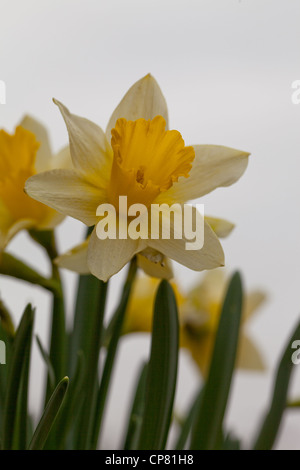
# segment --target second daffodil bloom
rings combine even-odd
[[[24,185],[27,178],[39,172],[53,169],[70,167],[70,157],[68,147],[64,149],[55,156],[52,155],[47,133],[44,125],[27,115],[16,128],[14,134],[10,134],[0,129],[0,254],[16,233],[23,229],[29,229],[44,230],[53,228],[63,219],[62,215],[49,207],[34,200],[24,193]]]
[[[206,273],[203,279],[185,295],[180,291],[179,286],[175,282],[171,283],[174,290],[179,312],[180,334],[180,346],[189,352],[204,377],[206,377],[210,363],[215,339],[228,280],[223,269],[216,269]],[[151,332],[152,328],[153,310],[155,295],[160,280],[144,276],[137,279],[126,313],[123,334],[143,332]],[[264,364],[261,354],[245,330],[245,323],[259,307],[265,299],[265,294],[257,290],[245,295],[242,316],[242,329],[239,341],[236,367],[245,370],[264,370]]]
[[[60,102],[54,101],[59,107],[68,129],[73,170],[56,170],[30,177],[25,187],[27,193],[33,198],[50,206],[63,214],[71,216],[90,226],[97,225],[100,219],[96,214],[98,206],[102,204],[111,204],[119,213],[119,196],[127,196],[128,206],[139,202],[148,208],[156,204],[165,204],[169,206],[175,203],[182,204],[208,193],[218,187],[231,185],[242,175],[247,165],[249,153],[220,146],[204,145],[186,146],[179,132],[174,130],[168,130],[168,115],[166,102],[156,81],[151,75],[147,75],[131,87],[113,113],[110,119],[105,133],[95,124],[83,118],[73,115]],[[198,250],[185,250],[186,238],[156,239],[144,239],[120,238],[117,230],[117,238],[98,239],[95,227],[90,238],[82,247],[75,250],[75,257],[80,263],[84,262],[90,272],[100,279],[105,281],[120,270],[135,254],[139,254],[148,271],[165,268],[166,258],[170,258],[194,270],[212,269],[224,264],[224,254],[218,238],[208,222],[204,222],[204,246]],[[171,220],[171,233],[174,233],[174,224]],[[78,271],[83,271],[84,267],[78,266]],[[72,262],[72,270],[76,263]]]

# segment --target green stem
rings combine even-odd
[[[1,256],[0,270],[0,274],[16,278],[42,287],[51,292],[54,292],[60,288],[55,279],[50,279],[46,278],[32,268],[10,254],[5,252]]]
[[[55,240],[53,232],[50,241],[45,247],[52,265],[52,279],[54,279],[59,287],[53,294],[52,305],[52,321],[51,328],[50,351],[49,355],[56,379],[59,381],[65,376],[66,370],[66,338],[65,315],[64,297],[60,274],[57,266],[55,265],[54,260],[57,256],[56,244]],[[45,404],[48,402],[53,391],[50,380],[48,378],[47,385]]]
[[[80,432],[78,445],[79,449],[88,450],[90,446],[90,442],[92,434],[92,430],[93,418],[95,413],[96,397],[98,386],[98,363],[101,344],[101,340],[107,292],[108,283],[105,283],[100,281],[101,289],[99,297],[99,304],[92,319],[92,334],[90,338],[89,350],[87,357],[87,364],[85,380],[85,387],[86,393],[80,425]]]
[[[124,285],[120,303],[114,315],[114,329],[108,346],[106,358],[101,380],[100,386],[97,393],[97,398],[94,416],[93,429],[91,440],[91,449],[97,449],[98,437],[100,432],[105,405],[115,358],[117,350],[119,339],[122,331],[123,323],[130,295],[137,271],[137,267],[136,258],[133,258],[130,264],[128,274]]]

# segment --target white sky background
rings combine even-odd
[[[269,370],[264,374],[236,373],[228,421],[231,428],[247,442],[251,439],[268,400],[276,360],[300,313],[299,284],[300,236],[299,199],[300,105],[291,104],[292,82],[300,78],[299,50],[300,40],[300,3],[296,0],[201,0],[129,0],[42,0],[0,0],[0,79],[7,83],[7,104],[0,106],[0,126],[11,131],[26,112],[42,120],[49,130],[55,151],[67,143],[67,133],[62,119],[51,99],[55,97],[64,103],[75,113],[86,117],[105,127],[112,111],[128,88],[146,73],[151,72],[158,81],[167,100],[171,127],[179,130],[188,144],[204,143],[225,145],[251,152],[249,167],[239,182],[231,187],[219,189],[202,199],[207,214],[224,217],[238,224],[235,231],[223,244],[228,270],[241,269],[247,289],[259,287],[269,292],[268,302],[248,327],[263,353]],[[147,357],[149,341],[142,336],[123,341],[112,389],[102,445],[106,448],[115,448],[120,442],[120,424],[126,415],[131,385],[141,358]],[[49,313],[49,297],[43,291],[12,280],[0,278],[0,293],[18,320],[26,301],[32,301],[37,307],[36,330],[46,344]],[[198,378],[195,368],[186,355],[180,361],[180,380],[177,399],[179,409],[184,409],[197,386]],[[46,273],[48,268],[43,254],[33,245],[25,234],[20,234],[8,248]],[[288,412],[277,447],[283,449],[300,449],[300,411]],[[68,219],[58,230],[60,249],[69,248],[82,239],[84,227],[78,222]],[[35,382],[31,391],[31,408],[39,403],[42,362],[35,353],[32,374]],[[186,287],[201,276],[180,266],[175,266],[179,281]],[[68,287],[68,309],[71,314],[75,278],[74,274],[64,274]],[[291,390],[293,397],[300,396],[300,365]],[[119,286],[122,273],[112,280],[113,286]],[[114,302],[111,295],[110,310]]]

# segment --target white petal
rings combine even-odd
[[[157,202],[171,201],[178,202],[184,202],[198,198],[212,191],[218,187],[223,187],[231,185],[241,177],[247,166],[249,153],[222,146],[206,145],[194,145],[195,154],[195,158],[192,165],[193,165],[188,178],[182,177],[167,191],[163,193],[157,198]]]
[[[256,311],[266,299],[267,297],[266,293],[258,290],[257,290],[250,292],[245,298],[244,303],[243,320],[248,320]]]
[[[71,157],[70,152],[69,146],[64,146],[58,153],[52,157],[51,162],[51,168],[48,169],[73,169],[73,165]]]
[[[51,149],[47,130],[43,124],[27,114],[20,123],[21,126],[31,132],[35,135],[36,139],[40,144],[40,146],[37,152],[36,160],[35,165],[37,172],[45,171],[50,169],[51,159],[52,153]]]
[[[160,114],[166,121],[166,128],[168,128],[168,113],[166,101],[156,80],[149,74],[136,82],[130,89],[129,89],[113,113],[109,121],[106,131],[106,136],[109,141],[111,140],[111,130],[115,127],[116,121],[120,118],[124,118],[128,120],[136,120],[140,118],[143,118],[147,120],[151,119]]]
[[[224,219],[216,218],[208,216],[205,216],[205,220],[210,226],[219,238],[223,238],[228,236],[231,233],[235,226],[234,224]]]
[[[190,289],[188,293],[188,298],[192,304],[204,310],[210,311],[212,305],[222,304],[226,290],[228,280],[227,279],[225,274],[226,272],[224,268],[217,268],[219,269],[214,269],[205,273],[200,282]]]
[[[121,270],[133,257],[133,256],[144,248],[144,244],[138,240],[131,240],[130,238],[122,240],[116,239],[110,239],[100,240],[97,236],[96,229],[93,230],[89,243],[88,250],[88,266],[91,273],[99,279],[106,282],[109,278]]]
[[[54,210],[52,210],[47,214],[46,218],[37,224],[36,225],[37,230],[49,230],[53,229],[58,225],[65,219],[65,215],[59,213]]]
[[[49,206],[61,213],[75,218],[81,221],[87,225],[93,225],[97,222],[96,213],[98,205],[106,201],[106,192],[94,186],[73,170],[53,170],[51,171],[42,173],[32,176],[26,181],[25,188],[26,193],[36,200]]]
[[[171,219],[170,239],[160,239],[156,240],[152,239],[148,239],[148,246],[158,251],[166,256],[191,269],[198,271],[206,269],[212,269],[224,265],[224,253],[218,238],[208,224],[204,220],[204,243],[202,248],[198,250],[186,250],[186,243],[192,241],[186,239],[184,235],[184,230],[182,230],[182,239],[175,239],[174,236],[175,231],[174,226],[174,219]],[[196,209],[197,208],[193,207],[193,214]],[[167,214],[162,216],[167,218]]]
[[[67,127],[69,135],[70,151],[73,163],[76,169],[83,173],[93,177],[101,184],[109,179],[112,161],[112,150],[101,128],[92,122],[84,118],[71,114],[67,108],[63,104],[56,100],[53,101],[57,104],[61,112]]]
[[[137,255],[137,263],[139,268],[141,269],[149,276],[161,279],[170,279],[174,276],[173,272],[172,265],[169,259],[162,255],[160,260],[156,261],[152,260],[147,256],[144,255],[147,250],[145,250]]]
[[[260,352],[256,346],[250,338],[242,333],[240,343],[238,347],[237,358],[237,367],[241,369],[261,371],[265,370],[265,363],[263,358]]]
[[[63,254],[57,257],[54,261],[59,267],[74,271],[80,274],[88,274],[90,273],[87,261],[88,245],[89,239],[84,241],[84,242]]]

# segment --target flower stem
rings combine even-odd
[[[120,303],[114,315],[113,323],[114,327],[107,350],[107,354],[99,388],[97,394],[96,408],[95,408],[93,429],[91,441],[91,449],[97,449],[98,437],[100,432],[104,410],[112,372],[113,368],[119,340],[121,333],[124,319],[130,295],[137,271],[137,264],[135,256],[130,264],[126,280],[124,285]]]

